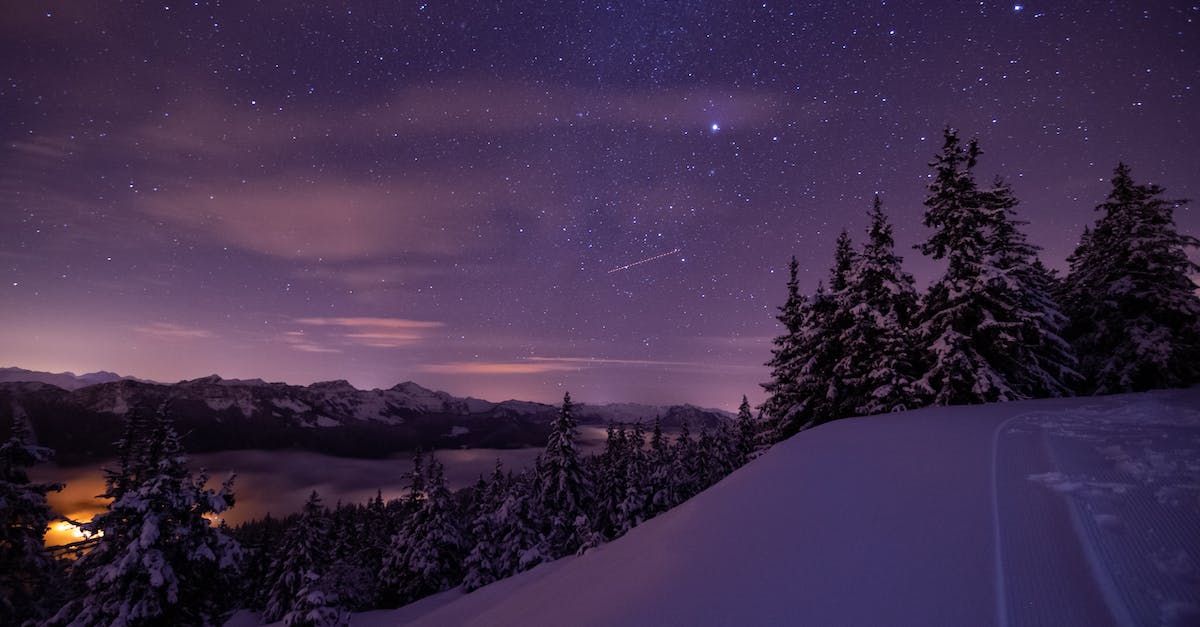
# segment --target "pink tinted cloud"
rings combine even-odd
[[[567,363],[531,362],[452,362],[433,364],[425,364],[418,367],[421,371],[439,374],[454,375],[502,375],[537,374],[560,371],[578,370],[578,366]]]
[[[215,337],[213,333],[204,329],[166,322],[154,322],[144,325],[133,326],[132,330],[141,334],[160,340],[186,340],[203,339]]]
[[[473,206],[470,200],[457,198],[455,189],[430,183],[379,185],[335,182],[314,182],[292,179],[284,181],[260,181],[247,183],[227,192],[225,186],[214,185],[204,190],[167,190],[142,196],[140,207],[148,214],[209,235],[222,242],[259,253],[278,257],[334,260],[362,258],[381,253],[403,251],[430,254],[450,254],[460,251],[464,243],[452,217]]]
[[[319,344],[311,339],[303,331],[290,331],[283,334],[282,339],[289,347],[300,352],[319,353],[338,353],[343,352],[339,349]]]
[[[374,348],[400,348],[414,345],[428,338],[430,331],[444,326],[443,322],[377,317],[313,317],[296,319],[294,323],[312,327],[330,327],[337,330],[324,335],[324,342],[339,342]]]

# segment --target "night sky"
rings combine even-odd
[[[81,372],[102,369],[164,381],[208,375],[306,383],[343,378],[360,387],[388,387],[405,379],[461,395],[553,401],[567,388],[581,401],[685,402],[733,408],[743,392],[758,400],[791,254],[799,257],[804,290],[825,276],[841,228],[861,239],[872,194],[881,193],[908,267],[925,286],[939,269],[910,247],[927,234],[920,220],[930,162],[947,123],[981,140],[980,176],[1009,178],[1047,264],[1059,269],[1107,191],[1107,177],[1118,160],[1130,162],[1136,179],[1163,184],[1171,197],[1200,197],[1200,5],[1184,2],[720,2],[336,2],[334,9],[306,1],[138,3],[2,1],[0,25],[0,290],[0,365]],[[1200,209],[1178,211],[1180,230],[1200,234]]]

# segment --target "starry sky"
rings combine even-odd
[[[928,234],[920,221],[930,162],[947,124],[982,142],[981,176],[1010,179],[1047,264],[1059,269],[1107,190],[1106,178],[1119,159],[1131,163],[1136,179],[1164,184],[1170,197],[1200,197],[1200,7],[1193,2],[695,2],[307,2],[3,2],[0,42],[0,365],[81,372],[102,369],[163,381],[218,374],[298,383],[344,378],[360,387],[388,387],[405,379],[461,395],[553,401],[567,389],[586,402],[629,401],[735,407],[743,393],[758,401],[791,254],[799,257],[803,289],[812,289],[828,270],[835,236],[843,227],[860,241],[872,195],[881,193],[908,268],[924,286],[940,269],[910,247]],[[1176,215],[1182,231],[1200,234],[1200,210],[1184,207]]]

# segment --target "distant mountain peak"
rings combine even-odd
[[[17,367],[1,367],[0,372],[0,382],[37,382],[52,385],[69,390],[77,389],[91,385],[129,379],[113,372],[103,371],[77,375],[70,371],[55,373],[29,370]]]
[[[430,393],[434,393],[434,391],[411,381],[406,381],[398,384],[389,389],[394,391],[398,391],[410,393],[417,392],[429,394]]]
[[[315,382],[308,386],[309,389],[332,391],[358,392],[359,390],[356,388],[345,379],[332,380]]]

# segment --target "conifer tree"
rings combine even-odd
[[[681,423],[680,432],[671,448],[668,476],[670,483],[670,493],[671,499],[669,508],[684,502],[702,490],[698,475],[698,456],[696,442],[691,438],[689,426],[686,420]]]
[[[467,550],[463,532],[452,496],[446,486],[442,464],[432,457],[425,470],[426,497],[419,509],[408,518],[395,538],[385,559],[381,577],[388,596],[401,606],[423,597],[459,585],[463,578],[462,564]]]
[[[1004,185],[980,191],[973,174],[981,150],[973,139],[963,148],[955,131],[946,128],[943,151],[932,164],[936,172],[926,200],[925,224],[934,231],[918,249],[936,259],[947,259],[946,272],[932,285],[921,306],[917,336],[929,368],[915,386],[936,405],[969,404],[1019,399],[1046,392],[1036,391],[1026,359],[1033,355],[1046,358],[1045,362],[1034,361],[1032,366],[1051,373],[1052,346],[1054,325],[1052,312],[1034,310],[1040,299],[1027,293],[1033,286],[1024,270],[1037,261],[1011,221],[1010,212],[1015,201]],[[1027,349],[1030,341],[1039,348]]]
[[[842,230],[835,244],[834,264],[830,271],[829,297],[814,308],[820,310],[821,316],[814,320],[809,342],[812,358],[811,366],[806,373],[817,394],[810,399],[810,417],[817,425],[852,414],[847,395],[848,388],[837,368],[845,353],[843,337],[854,322],[851,309],[847,304],[847,296],[854,267],[859,262],[848,231]]]
[[[1009,325],[1012,341],[1002,349],[993,361],[1014,391],[1022,397],[1037,398],[1068,396],[1077,377],[1075,352],[1061,336],[1067,320],[1053,294],[1054,278],[1037,257],[1039,248],[1029,243],[1020,228],[1025,222],[1016,218],[1014,210],[1017,202],[1009,185],[997,176],[992,188],[980,194],[980,203],[987,216],[990,233],[989,254],[987,264],[993,276],[987,283],[992,301],[1005,307],[998,309],[996,316]]]
[[[57,565],[42,552],[44,537],[53,514],[46,500],[47,493],[62,491],[62,484],[30,481],[27,469],[36,464],[50,461],[54,455],[50,449],[33,444],[32,436],[19,412],[13,411],[11,437],[0,446],[0,614],[13,624],[44,618],[46,610],[45,600],[54,596],[51,587],[59,575]]]
[[[314,490],[310,495],[300,515],[287,530],[285,536],[276,553],[268,580],[270,590],[263,616],[265,622],[283,621],[288,625],[310,625],[314,627],[338,624],[344,620],[344,614],[339,607],[329,572],[332,560],[332,520],[322,504],[319,494]]]
[[[552,556],[557,557],[575,553],[583,545],[585,530],[591,527],[588,519],[590,484],[576,446],[576,425],[569,393],[566,393],[560,412],[551,425],[551,432],[539,468],[540,499],[539,506],[547,520],[545,533]]]
[[[271,581],[272,562],[282,538],[283,525],[268,512],[263,519],[246,524],[237,529],[239,541],[244,553],[240,585],[241,607],[262,612],[268,602],[270,586],[263,583]]]
[[[1196,296],[1197,285],[1188,277],[1199,268],[1187,258],[1186,248],[1200,246],[1200,239],[1178,232],[1174,222],[1174,209],[1187,201],[1162,199],[1163,189],[1159,185],[1135,183],[1129,167],[1121,162],[1114,171],[1109,196],[1096,208],[1103,213],[1092,230],[1086,229],[1072,257],[1062,296],[1071,322],[1067,334],[1080,357],[1084,391],[1101,394],[1184,386],[1200,382],[1200,298]]]
[[[553,559],[549,545],[541,530],[543,514],[537,506],[537,478],[528,472],[524,472],[514,480],[510,478],[502,501],[494,516],[497,540],[496,575],[501,578],[529,569],[543,562]]]
[[[618,431],[617,426],[610,422],[607,428],[605,447],[603,451],[595,460],[593,474],[595,478],[595,497],[593,501],[595,506],[592,520],[596,531],[607,540],[615,537],[620,504],[625,496],[625,475],[626,453],[624,443],[624,426]]]
[[[65,605],[49,623],[79,626],[120,624],[133,625],[186,624],[203,625],[218,622],[227,609],[228,597],[241,554],[237,543],[209,523],[205,515],[218,515],[233,504],[232,477],[218,491],[204,487],[208,479],[202,472],[194,478],[186,468],[186,459],[164,405],[150,424],[149,435],[134,434],[123,442],[131,452],[129,468],[138,468],[138,472],[110,485],[110,491],[119,495],[106,510],[82,526],[86,533],[101,537],[96,547],[73,564],[72,575],[82,582],[85,594]]]
[[[471,527],[473,546],[464,561],[464,570],[463,589],[470,592],[512,573],[505,572],[500,563],[501,540],[497,514],[505,499],[508,490],[500,461],[498,459],[491,479],[485,484],[483,492],[479,496],[480,503]]]
[[[650,441],[650,446],[648,454],[648,494],[647,518],[652,517],[669,509],[679,502],[674,491],[674,480],[673,471],[674,467],[673,452],[668,439],[662,430],[660,417],[656,415]]]
[[[735,467],[739,467],[747,463],[755,451],[757,438],[757,428],[747,396],[743,395],[736,421],[736,448]]]
[[[636,423],[631,436],[627,438],[626,459],[624,466],[625,475],[623,483],[625,491],[617,510],[616,536],[619,536],[648,519],[651,515],[650,511],[651,487],[649,480],[648,459],[643,447],[645,434],[640,421]]]
[[[808,315],[807,299],[799,293],[797,258],[793,256],[789,264],[789,278],[787,284],[787,297],[776,318],[784,325],[784,332],[773,340],[772,359],[765,364],[771,368],[771,381],[761,384],[768,396],[760,408],[773,422],[781,422],[801,401],[796,384],[805,361],[800,342],[803,324]]]
[[[902,258],[895,254],[892,227],[883,212],[880,197],[876,195],[872,206],[867,242],[854,262],[839,299],[839,307],[850,320],[840,326],[843,355],[834,368],[834,376],[846,390],[839,410],[846,415],[866,415],[914,406],[912,384],[918,372],[918,358],[911,330],[911,323],[917,307],[917,295],[912,277],[902,270]]]

